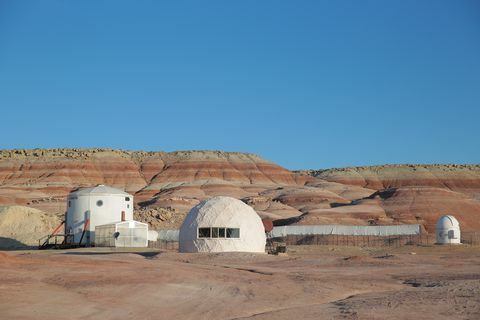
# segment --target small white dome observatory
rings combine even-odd
[[[266,237],[264,227],[261,219],[253,208],[239,200],[228,197],[218,196],[202,202],[191,209],[180,229],[179,236],[179,252],[254,252],[265,253]]]
[[[133,220],[133,196],[118,189],[102,185],[95,186],[97,187],[86,188],[70,193],[68,197],[67,211],[65,220],[65,234],[73,234],[73,243],[79,244],[85,225],[86,219],[90,220],[81,244],[89,244],[95,242],[95,226],[102,225],[118,221]]]
[[[458,220],[454,217],[450,215],[444,215],[437,221],[436,228],[436,240],[437,244],[460,244],[460,228]]]

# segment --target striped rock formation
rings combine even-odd
[[[436,219],[443,214],[452,214],[458,218],[464,230],[480,230],[480,165],[395,165],[292,172],[273,163],[252,154],[211,151],[151,152],[104,149],[38,149],[32,150],[0,150],[0,206],[21,205],[35,208],[51,214],[62,213],[65,209],[66,194],[75,189],[100,184],[104,184],[125,190],[134,195],[137,208],[136,218],[146,221],[158,228],[173,228],[180,225],[185,214],[200,201],[218,195],[234,197],[248,203],[262,216],[268,217],[280,223],[315,224],[333,223],[365,225],[371,223],[382,224],[419,223],[432,232]]]

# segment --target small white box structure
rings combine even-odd
[[[95,227],[95,246],[100,247],[148,247],[148,224],[132,220],[128,221],[123,221],[100,225]]]

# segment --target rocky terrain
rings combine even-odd
[[[1,207],[0,205],[0,249],[8,249],[23,248],[27,247],[36,248],[38,247],[38,241],[40,237],[50,234],[63,218],[57,215],[47,214],[37,209],[20,206],[9,206]]]
[[[103,184],[125,190],[134,195],[136,206],[136,218],[147,222],[154,228],[177,228],[190,208],[207,198],[218,195],[231,196],[242,200],[255,208],[262,217],[268,217],[280,223],[317,224],[331,223],[364,225],[376,224],[421,223],[427,231],[433,231],[435,220],[441,215],[448,213],[455,215],[459,219],[463,230],[480,230],[480,165],[393,165],[293,172],[253,154],[223,152],[219,151],[137,152],[107,149],[37,149],[33,150],[0,150],[0,206],[17,205],[41,210],[46,215],[56,216],[65,212],[66,195],[75,188]]]
[[[52,149],[50,150],[16,150],[0,152],[0,205],[9,205],[14,204],[30,206],[47,211],[65,211],[65,196],[72,190],[80,187],[104,184],[119,188],[135,195],[136,203],[140,206],[152,206],[171,207],[180,212],[186,212],[201,200],[216,195],[228,195],[240,198],[256,195],[260,192],[279,186],[301,186],[313,178],[294,174],[277,165],[252,154],[232,153],[205,151],[164,153],[160,152],[135,152],[101,149]]]
[[[466,194],[476,199],[480,199],[480,165],[459,165],[455,164],[447,165],[420,165],[407,164],[403,165],[386,165],[380,166],[358,167],[340,168],[321,170],[314,170],[298,171],[297,173],[307,174],[328,181],[336,182],[348,185],[354,185],[377,190],[406,187],[417,186],[447,189]]]
[[[67,315],[71,319],[294,319],[480,319],[480,276],[478,272],[480,253],[478,246],[406,246],[389,250],[357,247],[291,246],[287,256],[243,253],[191,254],[162,251],[125,251],[109,248],[89,248],[64,251],[60,250],[0,252],[0,319],[57,319]]]
[[[392,165],[301,171],[296,173],[305,174],[326,181],[376,190],[373,194],[365,198],[355,200],[347,208],[343,207],[337,210],[346,210],[350,212],[375,211],[379,214],[378,220],[390,219],[392,223],[398,222],[407,223],[420,223],[425,226],[428,231],[432,231],[439,215],[450,213],[459,219],[463,230],[480,230],[480,165],[409,165]],[[311,212],[306,220],[311,219],[319,220],[326,217],[332,211],[319,210]]]

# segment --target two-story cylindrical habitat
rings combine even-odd
[[[65,230],[66,234],[73,234],[73,237],[69,238],[72,243],[79,244],[84,230],[86,226],[86,231],[82,240],[82,244],[91,244],[95,242],[95,226],[102,225],[118,221],[133,220],[133,196],[121,190],[103,185],[99,185],[95,187],[80,189],[69,194],[65,222]],[[87,220],[90,222],[86,225]]]

